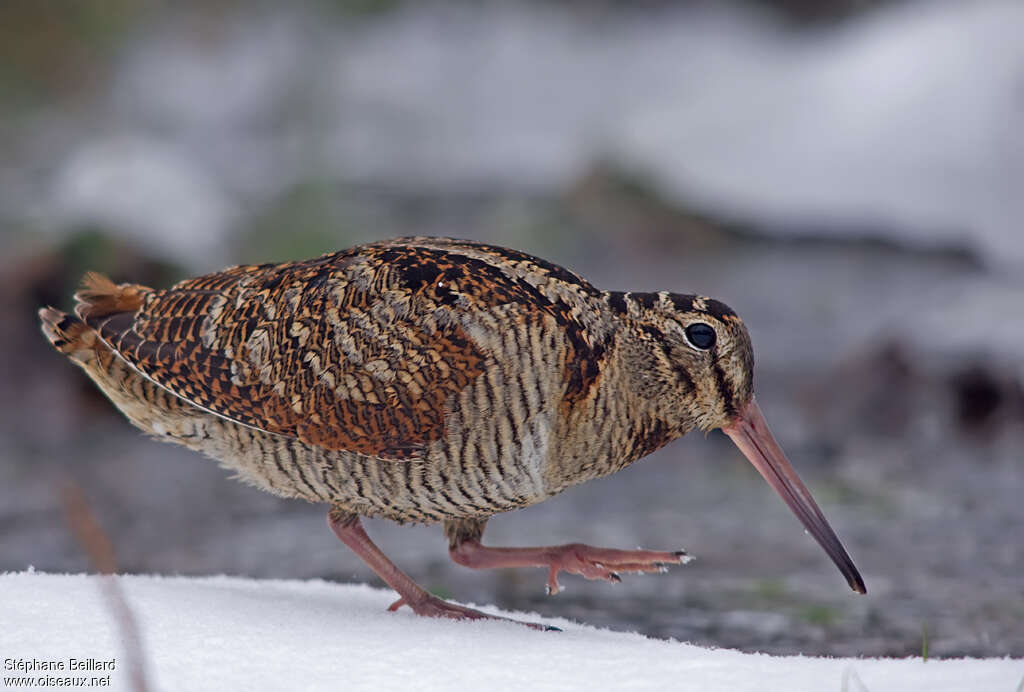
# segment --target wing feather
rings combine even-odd
[[[405,239],[354,248],[307,261],[272,265],[245,265],[184,281],[164,291],[114,283],[92,274],[79,294],[78,313],[112,349],[147,378],[196,406],[239,423],[302,440],[310,444],[396,460],[420,459],[428,445],[442,437],[451,400],[485,371],[488,355],[464,330],[465,318],[475,311],[517,302],[538,319],[550,316],[565,328],[568,345],[565,391],[567,400],[584,396],[596,378],[604,347],[579,317],[587,314],[584,302],[596,292],[589,284],[563,269],[520,253],[473,243],[435,239]]]
[[[402,460],[421,457],[426,446],[443,434],[445,402],[481,373],[483,357],[458,324],[430,325],[431,304],[403,290],[372,257],[359,258],[341,253],[317,260],[281,265],[242,266],[181,283],[165,291],[145,291],[141,303],[122,300],[137,295],[142,287],[119,286],[93,278],[80,313],[108,345],[145,376],[194,405],[243,424],[294,437],[319,446]],[[385,304],[406,302],[399,310]]]

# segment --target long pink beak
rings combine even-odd
[[[846,578],[852,590],[865,595],[866,589],[863,580],[848,554],[819,508],[774,438],[753,396],[750,401],[731,424],[722,428],[766,480],[777,492],[821,546]]]

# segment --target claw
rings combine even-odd
[[[545,584],[545,589],[546,595],[553,596],[557,595],[565,589],[557,582],[553,583]]]
[[[557,580],[558,568],[552,567],[549,571],[549,578],[545,587],[546,594],[550,596],[556,595],[561,591],[561,587]]]

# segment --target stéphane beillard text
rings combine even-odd
[[[39,671],[113,671],[116,667],[116,659],[103,660],[92,658],[43,659],[5,658],[3,662],[4,671],[16,671],[25,673]]]

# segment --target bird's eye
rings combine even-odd
[[[716,339],[716,332],[711,326],[705,323],[694,323],[685,328],[685,335],[690,345],[697,349],[706,351],[711,349],[715,345]]]

